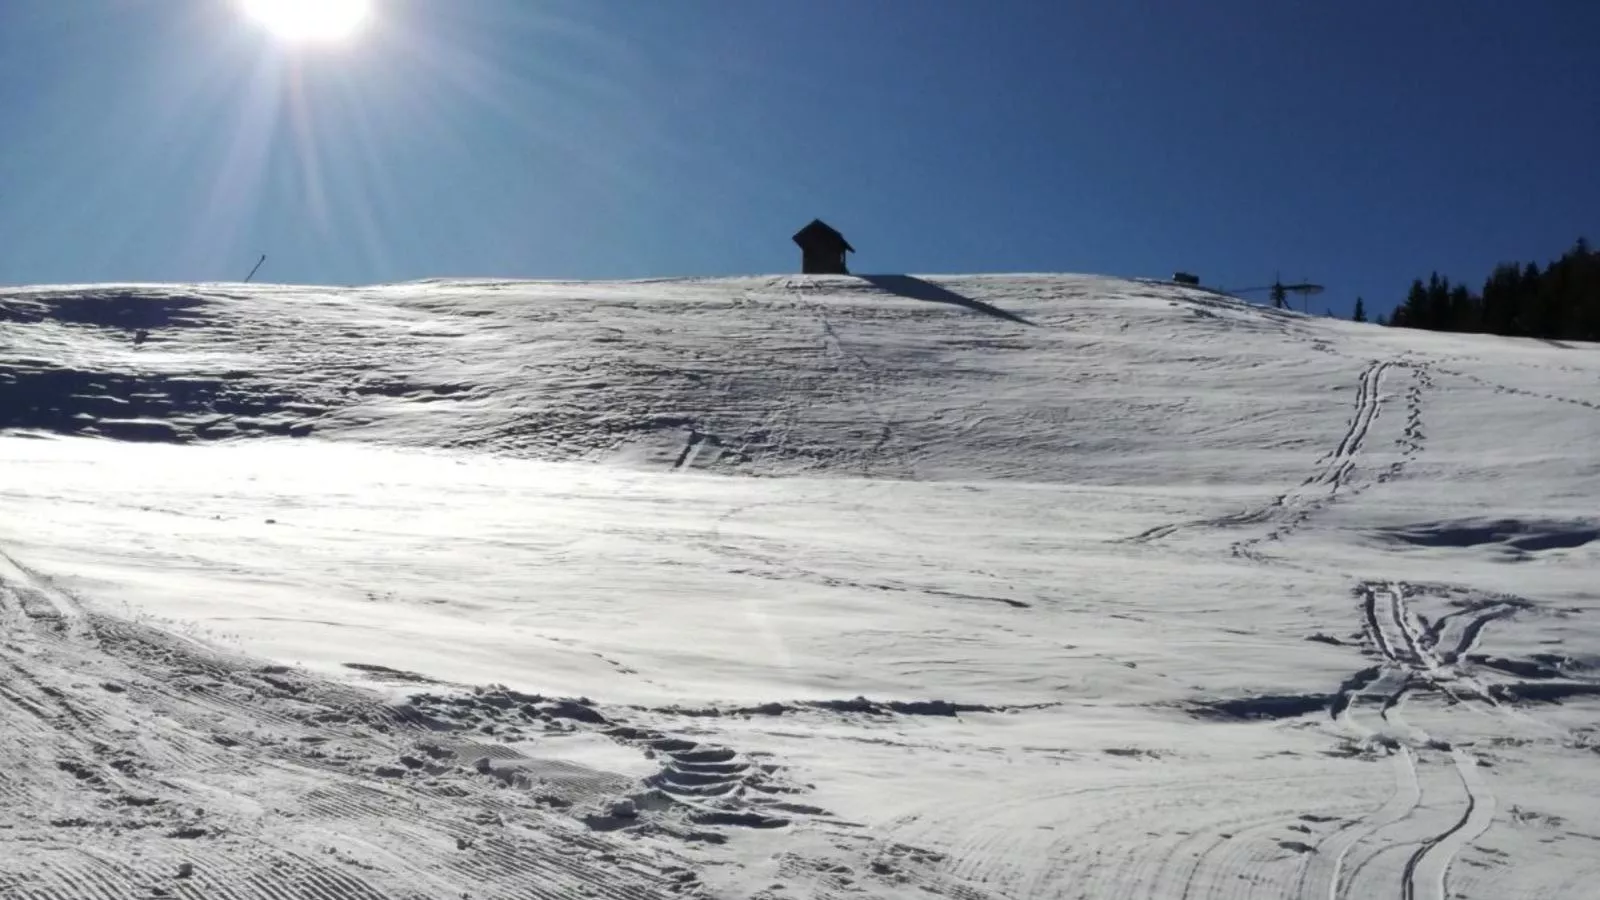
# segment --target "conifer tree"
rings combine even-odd
[[[1541,268],[1537,263],[1501,263],[1488,275],[1479,294],[1435,271],[1426,282],[1414,280],[1404,302],[1397,306],[1389,320],[1391,325],[1444,331],[1477,332],[1548,339],[1600,341],[1600,257],[1583,237],[1578,239],[1569,251]]]

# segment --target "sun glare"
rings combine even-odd
[[[372,0],[240,0],[244,11],[252,18],[279,38],[292,41],[333,41],[349,37],[361,27],[371,14]]]

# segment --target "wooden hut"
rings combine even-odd
[[[802,274],[849,274],[845,255],[855,251],[841,233],[819,219],[815,219],[792,237],[802,250]]]

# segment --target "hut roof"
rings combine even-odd
[[[818,219],[814,219],[793,236],[793,240],[803,248],[810,246],[842,246],[847,252],[856,252],[840,232]]]

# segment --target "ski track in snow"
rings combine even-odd
[[[1594,627],[1594,441],[1600,350],[1357,326],[1250,306],[1204,290],[1079,276],[782,277],[621,283],[438,282],[339,290],[256,285],[0,289],[0,448],[9,477],[1,481],[0,582],[0,897],[22,900],[651,897],[1247,900],[1584,898],[1598,877],[1600,633]]]
[[[1409,365],[1415,381],[1405,394],[1406,422],[1403,437],[1394,442],[1402,448],[1401,455],[1368,482],[1357,481],[1359,457],[1366,444],[1367,437],[1384,406],[1384,374],[1397,366],[1391,362],[1372,362],[1361,371],[1357,379],[1353,412],[1336,446],[1317,460],[1317,469],[1290,490],[1276,496],[1264,504],[1220,517],[1157,526],[1123,540],[1130,543],[1146,543],[1163,539],[1183,530],[1232,528],[1267,524],[1273,527],[1261,535],[1234,542],[1229,550],[1235,555],[1265,562],[1260,545],[1284,540],[1316,514],[1337,500],[1360,494],[1374,483],[1380,484],[1400,476],[1408,464],[1423,450],[1422,413],[1423,391],[1434,386],[1426,365]]]
[[[1366,745],[1385,747],[1396,769],[1394,790],[1385,805],[1337,833],[1321,848],[1324,861],[1308,868],[1300,883],[1300,897],[1338,898],[1367,896],[1381,887],[1360,880],[1363,870],[1387,845],[1370,846],[1385,832],[1401,827],[1422,811],[1425,797],[1430,806],[1444,801],[1460,809],[1459,819],[1442,821],[1443,829],[1417,840],[1399,874],[1401,897],[1443,900],[1447,897],[1446,878],[1453,858],[1491,826],[1496,801],[1479,769],[1479,760],[1466,749],[1434,738],[1402,718],[1405,698],[1418,690],[1435,691],[1457,706],[1485,706],[1504,716],[1516,731],[1539,724],[1518,711],[1505,709],[1470,673],[1456,666],[1478,642],[1486,625],[1530,607],[1520,598],[1484,599],[1447,617],[1470,616],[1451,648],[1440,650],[1446,617],[1427,628],[1409,606],[1408,595],[1426,593],[1402,584],[1369,582],[1360,587],[1364,632],[1381,663],[1354,675],[1343,685],[1331,709],[1334,720]],[[1447,758],[1455,778],[1430,778],[1433,787],[1425,794],[1419,776],[1419,759]],[[1376,703],[1378,722],[1362,722]]]
[[[580,765],[526,758],[510,743],[492,742],[457,721],[418,715],[413,706],[388,704],[370,693],[312,679],[287,668],[226,657],[156,630],[78,609],[70,598],[10,565],[0,574],[0,613],[7,639],[0,648],[0,707],[8,707],[0,795],[14,811],[8,831],[32,825],[42,832],[28,843],[14,842],[0,866],[0,885],[7,897],[54,898],[151,896],[368,898],[422,896],[559,897],[576,890],[603,897],[675,896],[697,887],[690,871],[578,822],[567,810],[592,806],[603,819],[614,800],[632,796],[666,811],[653,828],[690,835],[710,814],[670,815],[682,770],[738,758],[731,752],[608,723],[602,734],[659,748],[665,760],[659,793]],[[519,720],[520,728],[570,733],[566,710]]]

